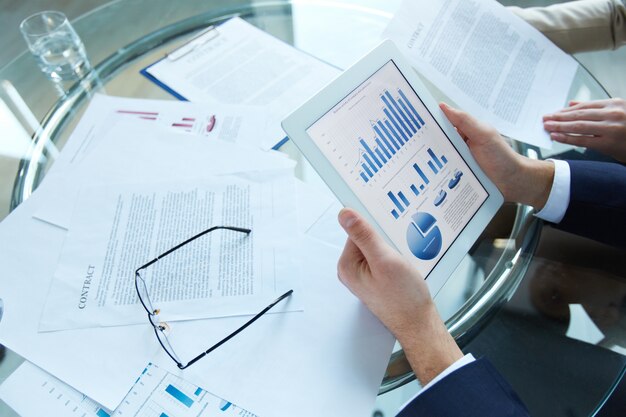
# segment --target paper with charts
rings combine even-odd
[[[295,287],[299,271],[290,247],[298,236],[294,181],[291,177],[265,180],[256,173],[257,182],[234,176],[222,176],[191,182],[123,184],[86,188],[79,194],[75,212],[58,264],[41,319],[40,332],[78,328],[148,323],[135,288],[135,269],[176,245],[212,226],[225,225],[252,229],[250,234],[227,230],[216,230],[191,242],[142,271],[153,306],[161,310],[160,319],[167,322],[194,319],[256,314],[279,295]],[[300,309],[297,294],[287,304],[291,311]]]
[[[552,148],[552,142],[543,128],[542,116],[555,111],[566,105],[567,96],[578,67],[576,61],[553,44],[542,34],[494,0],[433,0],[421,2],[405,0],[382,36],[394,41],[419,73],[425,77],[464,110],[493,125],[503,134],[520,141],[548,149]]]
[[[308,128],[307,132],[366,207],[401,253],[407,256],[424,277],[428,275],[487,198],[487,193],[393,62],[391,60]]]
[[[0,398],[4,401],[23,417],[59,416],[70,417],[196,417],[257,417],[253,414],[198,387],[152,364],[148,365],[119,406],[112,412],[31,363],[25,361],[0,387]]]
[[[241,104],[261,106],[268,121],[267,132],[273,138],[262,147],[269,149],[285,136],[279,123],[287,114],[310,97],[341,72],[337,69],[297,49],[244,21],[236,16],[195,40],[188,53],[176,59],[164,59],[149,67],[145,71],[190,101],[214,104]]]

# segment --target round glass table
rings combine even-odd
[[[594,415],[613,391],[625,370],[626,335],[624,303],[626,296],[625,266],[623,252],[544,227],[527,206],[505,204],[436,297],[437,306],[451,333],[463,350],[478,356],[486,355],[507,378],[528,406],[533,416]],[[3,172],[16,174],[10,190],[10,204],[3,216],[31,195],[55,161],[48,140],[61,150],[95,92],[117,96],[163,99],[175,99],[138,72],[210,25],[217,25],[234,16],[238,16],[284,41],[339,68],[345,68],[378,43],[382,32],[391,18],[396,4],[378,4],[372,1],[271,1],[267,2],[182,0],[175,2],[160,0],[131,1],[114,1],[72,22],[83,41],[94,69],[91,77],[70,87],[63,97],[39,70],[33,57],[25,52],[0,70],[4,94],[9,90],[17,94],[41,126],[33,133],[34,149],[15,159],[1,158]],[[390,404],[398,405],[419,390],[401,348],[397,346],[381,383],[378,407],[383,416]],[[590,73],[580,66],[570,91],[570,99],[582,100],[604,98],[609,96]],[[296,148],[289,141],[279,149],[298,162],[297,175],[306,182],[321,181]],[[511,145],[519,152],[531,158],[547,157],[540,150],[511,139]],[[450,102],[434,85],[428,84],[436,98]],[[1,362],[0,373],[6,375],[15,368]],[[603,336],[583,341],[585,333],[598,332]],[[558,152],[584,154],[563,147]]]

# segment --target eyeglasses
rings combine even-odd
[[[243,233],[247,235],[251,234],[251,229],[227,226],[215,226],[201,232],[168,250],[135,270],[135,286],[140,302],[148,314],[149,321],[153,328],[158,341],[167,354],[177,365],[179,369],[184,369],[190,366],[225,343],[245,329],[275,306],[277,304],[292,294],[293,290],[288,291],[279,297],[243,325],[221,340],[189,361],[185,365],[175,352],[166,335],[169,330],[169,325],[158,318],[160,311],[154,307],[150,298],[146,282],[139,272],[153,265],[160,260],[189,243],[200,237],[216,230],[228,230]]]

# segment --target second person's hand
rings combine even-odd
[[[552,139],[559,142],[593,149],[612,157],[621,162],[626,162],[626,101],[618,98],[585,102],[570,102],[570,106],[555,113],[544,116],[544,129],[549,132]]]

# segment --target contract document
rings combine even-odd
[[[392,39],[410,60],[415,69],[464,110],[476,117],[495,126],[503,135],[550,150],[552,143],[542,124],[542,116],[562,108],[566,103],[568,93],[578,66],[575,60],[559,49],[535,29],[494,0],[436,0],[425,2],[418,2],[407,0],[401,6],[382,36]]]
[[[253,181],[233,176],[223,176],[190,183],[123,184],[89,188],[82,191],[77,200],[73,218],[58,264],[40,323],[40,332],[79,328],[147,323],[146,314],[137,297],[134,270],[185,240],[211,227],[224,225],[252,229],[250,234],[227,230],[217,230],[195,240],[142,271],[153,306],[161,310],[160,319],[167,322],[182,320],[256,314],[277,297],[292,288],[295,294],[288,304],[289,311],[300,310],[299,293],[296,280],[300,274],[295,255],[291,250],[298,236],[294,178],[284,176],[264,181]]]
[[[279,124],[289,112],[315,93],[339,73],[338,69],[296,49],[239,18],[233,18],[203,35],[188,46],[189,50],[177,55],[171,55],[145,69],[145,73],[189,101],[216,104],[242,104],[262,106],[269,122],[267,131],[273,139],[263,145],[268,150],[286,136]]]

